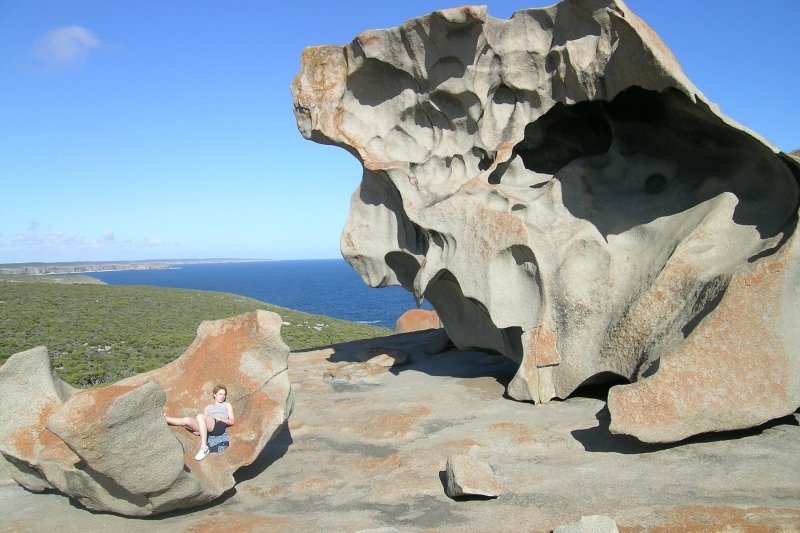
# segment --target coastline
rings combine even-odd
[[[272,261],[268,259],[208,258],[210,259],[169,259],[126,261],[73,262],[63,263],[14,263],[0,265],[0,274],[16,274],[39,275],[68,274],[133,270],[163,270],[173,268],[177,265],[200,264],[219,264],[232,263],[263,262]]]

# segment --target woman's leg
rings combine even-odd
[[[211,417],[201,413],[196,416],[195,423],[199,429],[200,437],[200,445],[201,449],[207,446],[207,440],[208,432],[212,430],[214,426],[214,419]]]
[[[199,427],[197,423],[197,419],[190,417],[171,417],[165,416],[165,419],[168,425],[175,426],[183,426],[197,434],[199,434]]]
[[[182,426],[188,428],[196,434],[200,436],[200,450],[194,459],[200,460],[204,458],[207,453],[207,440],[208,432],[212,430],[214,426],[215,420],[207,415],[200,413],[195,418],[187,417],[169,417],[165,415],[165,419],[168,425],[177,426]]]

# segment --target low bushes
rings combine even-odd
[[[110,383],[133,374],[160,367],[183,353],[195,337],[196,330],[201,321],[224,318],[259,309],[269,310],[281,315],[285,323],[281,332],[283,340],[294,350],[298,350],[389,334],[387,329],[289,310],[237,295],[199,290],[162,288],[147,286],[125,286],[15,282],[0,282],[0,364],[13,354],[40,345],[47,346],[55,369],[61,377],[71,384],[82,387]]]

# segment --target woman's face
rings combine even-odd
[[[219,389],[214,395],[215,401],[218,403],[223,403],[225,400],[227,395],[227,391],[224,389]]]

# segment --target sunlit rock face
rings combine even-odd
[[[181,357],[157,370],[134,376],[103,388],[76,390],[62,381],[50,368],[50,359],[44,346],[15,354],[0,367],[0,386],[6,395],[4,406],[15,415],[0,418],[0,452],[8,463],[9,472],[19,484],[33,491],[56,488],[90,509],[132,516],[143,516],[206,504],[235,486],[234,471],[253,462],[289,416],[292,406],[287,369],[288,348],[280,338],[281,317],[273,313],[257,311],[236,317],[201,323],[196,340]],[[175,416],[193,416],[212,402],[212,389],[218,382],[227,386],[228,400],[233,406],[236,424],[228,430],[232,445],[222,453],[214,454],[199,462],[193,458],[199,447],[199,438],[182,428],[166,426],[165,411]]]
[[[507,391],[512,397],[537,403],[566,397],[582,384],[623,378],[632,384],[615,387],[609,398],[613,430],[649,441],[675,441],[697,433],[747,427],[793,412],[800,403],[800,340],[795,332],[798,314],[798,261],[795,235],[800,164],[724,115],[689,81],[661,39],[620,0],[567,0],[550,7],[520,11],[507,20],[490,17],[485,7],[463,7],[434,12],[391,29],[363,31],[349,45],[306,48],[292,89],[298,128],[307,139],[343,147],[362,162],[364,170],[341,241],[342,254],[370,286],[400,285],[432,303],[457,347],[497,352],[521,363]]]

